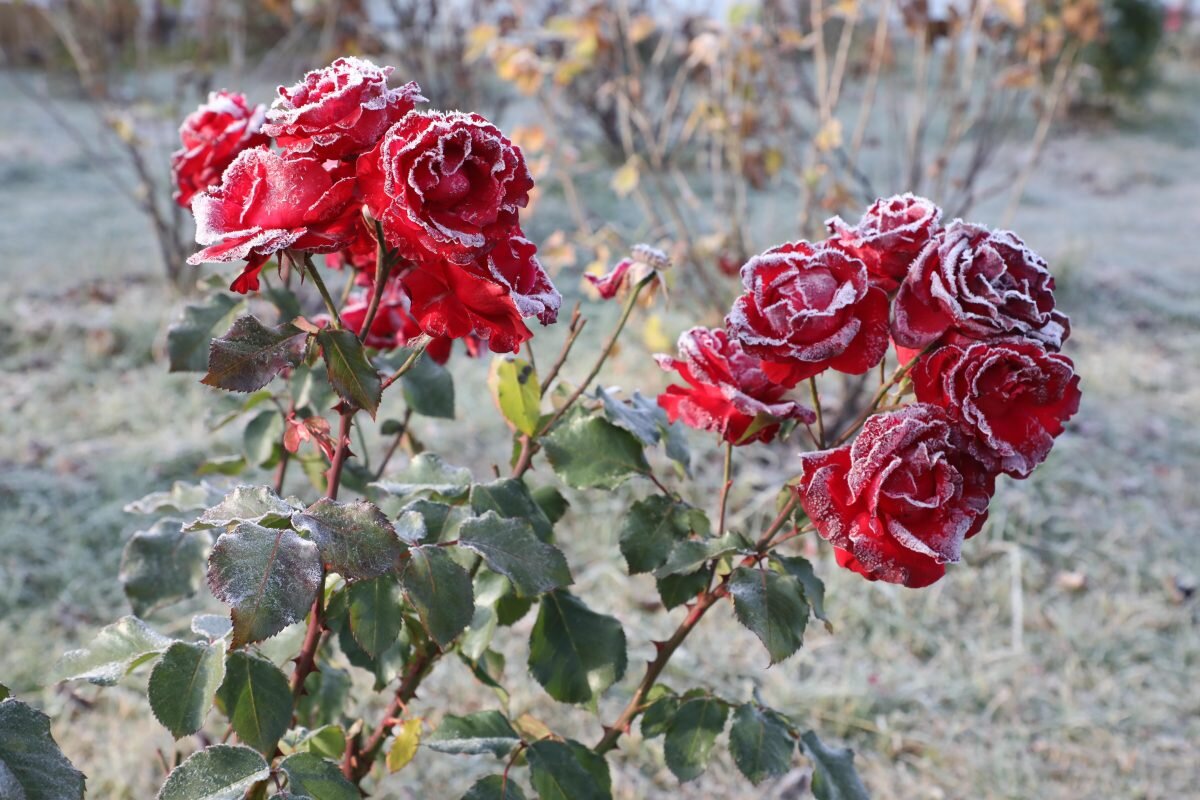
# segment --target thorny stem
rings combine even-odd
[[[833,446],[839,446],[846,442],[865,422],[871,415],[875,413],[890,389],[900,383],[910,370],[933,345],[931,345],[919,354],[897,368],[889,379],[879,387],[871,402],[836,440]]]
[[[342,323],[335,303],[310,255],[306,253],[303,256],[303,262],[324,302],[332,320],[331,324],[334,329],[342,329]]]
[[[816,416],[818,449],[824,449],[825,441],[825,430],[820,397],[816,382],[815,376],[811,376],[808,381],[811,399]]]
[[[374,224],[375,228],[377,244],[376,271],[372,289],[372,296],[361,330],[360,336],[365,340],[377,314],[390,272],[393,264],[385,245],[381,223],[376,220]]]
[[[405,412],[404,416],[401,422],[401,427],[399,431],[383,457],[375,475],[375,479],[378,480],[382,477],[387,466],[393,456],[407,434],[410,420],[413,413],[412,409],[408,408]]]
[[[558,355],[547,374],[543,378],[540,388],[540,394],[544,395],[564,364],[576,340],[586,324],[587,320],[581,316],[580,305],[577,301],[573,309],[568,327],[568,334]]]
[[[765,553],[770,546],[774,537],[789,519],[798,502],[797,494],[790,492],[788,500],[772,522],[756,543],[755,548],[759,553]]]
[[[410,370],[425,351],[428,345],[427,340],[417,346],[413,352],[393,374],[383,381],[381,390],[385,391],[401,377]]]
[[[357,782],[368,774],[388,734],[415,695],[421,683],[443,652],[433,642],[429,642],[410,661],[400,684],[379,724],[361,749],[348,745],[342,767],[343,773],[348,779]]]

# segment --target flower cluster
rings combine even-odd
[[[385,300],[367,341],[377,347],[399,347],[421,333],[433,338],[443,359],[452,339],[467,339],[470,349],[485,341],[493,352],[514,352],[532,335],[523,318],[536,317],[543,325],[555,322],[562,299],[536,257],[537,246],[524,237],[518,217],[534,184],[522,154],[493,124],[476,114],[417,110],[425,100],[415,82],[391,89],[387,82],[392,69],[348,56],[309,73],[293,87],[280,87],[272,108],[251,110],[241,95],[218,93],[186,121],[181,132],[184,147],[174,157],[179,202],[194,211],[200,250],[188,262],[245,262],[231,289],[242,294],[260,288],[259,274],[271,256],[302,261],[324,253],[327,266],[355,268],[366,291],[346,309],[347,325],[364,324],[380,252],[395,266],[380,291]]]
[[[1070,359],[1057,352],[1069,334],[1068,319],[1054,307],[1054,282],[1044,262],[1014,234],[956,220],[942,227],[940,208],[924,198],[907,195],[878,200],[855,226],[835,217],[827,223],[831,236],[822,243],[792,242],[753,257],[741,269],[744,293],[736,299],[721,331],[689,330],[679,339],[679,359],[659,355],[659,364],[680,374],[688,386],[671,386],[658,400],[671,419],[717,433],[732,444],[771,440],[789,419],[811,424],[815,414],[787,398],[799,383],[831,370],[857,376],[879,365],[892,345],[901,365],[890,382],[884,382],[852,442],[802,454],[797,498],[820,535],[834,545],[838,563],[869,578],[918,587],[934,583],[959,556],[962,543],[983,526],[998,474],[1024,479],[1043,461],[1080,402],[1079,380]],[[905,395],[909,383],[916,402],[879,412],[877,404],[894,385],[897,400]],[[836,438],[839,444],[859,428],[853,425]]]

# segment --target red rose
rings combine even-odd
[[[422,330],[431,336],[456,339],[474,336],[486,341],[492,352],[515,352],[533,335],[524,323],[508,288],[447,262],[434,258],[429,258],[402,275],[403,286],[411,301],[410,312]]]
[[[355,279],[357,285],[369,287],[373,281],[378,259],[378,250],[372,227],[361,214],[358,223],[354,226],[352,236],[341,249],[324,255],[325,265],[332,269],[338,270],[349,268],[359,272]]]
[[[978,532],[986,518],[988,503],[994,489],[994,475],[962,448],[954,422],[941,408],[919,402],[897,411],[870,417],[853,443],[833,450],[802,454],[802,472],[797,489],[802,506],[822,536],[836,546],[839,563],[873,580],[882,580],[915,588],[928,585],[943,577],[945,564],[958,561],[963,540]]]
[[[920,350],[948,333],[955,339],[984,340],[1018,336],[1039,342],[1056,351],[1070,334],[1067,317],[1055,309],[1054,282],[1043,260],[1010,231],[990,231],[985,227],[954,220],[922,250],[896,296],[892,335],[899,346]]]
[[[420,261],[426,253],[465,265],[486,254],[497,243],[519,233],[518,210],[526,205],[533,181],[520,150],[479,114],[413,112],[389,129],[375,148],[357,160],[358,177],[371,215],[381,221],[388,244],[410,260]]]
[[[949,344],[920,359],[911,372],[917,400],[939,406],[974,436],[966,443],[972,454],[988,467],[1017,478],[1027,477],[1049,454],[1055,438],[1062,432],[1065,421],[1077,412],[1080,400],[1079,380],[1069,357],[1049,352],[1036,343],[1020,340],[974,344],[964,348]]]
[[[176,189],[174,198],[181,207],[190,208],[194,195],[220,182],[223,172],[240,152],[249,148],[270,144],[269,136],[261,132],[266,107],[260,105],[250,108],[242,94],[221,91],[210,93],[207,102],[185,118],[180,130],[182,148],[172,155],[172,172]]]
[[[787,243],[752,258],[741,268],[744,291],[725,320],[728,330],[747,352],[763,359],[763,370],[772,381],[791,386],[828,368],[859,375],[879,363],[888,347],[888,298],[882,290],[869,284],[864,262],[839,249],[801,242]]]
[[[308,72],[302,81],[291,87],[278,87],[279,95],[266,115],[267,123],[263,129],[291,154],[306,154],[325,159],[342,159],[362,153],[374,147],[387,128],[413,110],[416,103],[424,101],[417,83],[411,82],[397,89],[389,89],[386,84],[393,67],[379,67],[368,61],[352,57],[336,59],[329,67]]]
[[[410,303],[399,278],[392,278],[385,289],[369,332],[364,341],[365,346],[381,350],[389,350],[407,346],[412,340],[424,332],[409,311]],[[369,289],[352,297],[341,310],[339,315],[346,328],[361,335],[373,290]],[[453,340],[445,337],[436,337],[426,346],[426,354],[439,364],[445,364],[451,353]],[[478,355],[478,345],[468,337],[467,351],[470,356]]]
[[[206,248],[187,259],[193,265],[208,261],[225,262],[247,259],[250,263],[231,289],[242,292],[259,288],[257,273],[270,254],[286,249],[314,252],[329,252],[344,246],[352,235],[360,214],[355,198],[354,178],[326,172],[319,160],[310,158],[286,158],[265,148],[255,148],[241,152],[225,172],[221,184],[197,196],[192,203],[197,226],[196,241]]]
[[[863,261],[873,282],[888,292],[895,291],[906,276],[913,261],[927,243],[938,231],[942,210],[929,200],[909,193],[875,201],[855,227],[851,227],[839,217],[830,218],[825,224],[832,234],[830,241]]]
[[[536,256],[537,246],[521,235],[519,228],[515,235],[498,243],[488,254],[477,259],[472,266],[472,270],[483,277],[507,288],[518,310],[524,318],[536,316],[544,326],[556,322],[562,299]]]
[[[745,353],[735,339],[730,339],[725,331],[697,327],[685,332],[678,340],[679,359],[660,354],[655,357],[662,369],[677,371],[688,386],[671,385],[658,398],[658,405],[664,409],[672,422],[682,419],[688,426],[717,433],[726,441],[736,445],[756,441],[769,442],[774,438],[783,419],[797,419],[806,423],[815,422],[815,412],[798,404],[784,399],[787,388],[768,379],[762,369],[760,360]]]

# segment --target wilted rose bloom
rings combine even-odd
[[[330,66],[307,73],[302,81],[291,87],[278,87],[279,96],[267,113],[264,131],[273,137],[287,152],[327,159],[344,159],[370,150],[390,126],[412,111],[416,103],[424,101],[418,85],[412,81],[397,89],[389,89],[386,83],[393,67],[379,67],[369,61],[352,57],[336,59]]]
[[[782,245],[752,258],[742,267],[743,292],[726,318],[727,329],[748,353],[763,359],[763,369],[771,380],[790,386],[830,368],[852,374],[863,373],[881,361],[888,346],[888,298],[882,290],[869,283],[864,262],[839,249],[800,241]]]
[[[207,102],[185,118],[180,130],[181,148],[172,155],[172,173],[176,189],[174,198],[181,207],[190,208],[194,195],[220,182],[224,171],[240,152],[249,148],[270,144],[270,138],[261,131],[266,107],[260,105],[250,108],[243,94],[221,91],[210,93]]]
[[[387,243],[408,259],[419,261],[431,255],[459,264],[468,264],[485,255],[498,244],[519,235],[519,210],[527,205],[533,181],[521,152],[494,126],[478,114],[413,112],[389,129],[375,148],[357,159],[358,176],[370,215],[381,221]]]
[[[745,353],[735,340],[731,340],[724,331],[696,327],[682,334],[678,341],[679,359],[657,354],[656,359],[663,369],[677,371],[688,386],[671,385],[658,398],[658,405],[664,409],[671,422],[681,420],[691,427],[718,433],[725,441],[738,445],[756,441],[769,442],[775,437],[783,420],[794,419],[807,423],[815,422],[815,412],[784,398],[788,388],[771,381],[762,371],[760,360]]]
[[[428,258],[402,274],[402,283],[411,302],[409,311],[423,332],[431,336],[452,339],[475,337],[486,342],[492,353],[516,352],[532,335],[514,301],[510,289],[442,259]]]
[[[241,293],[259,288],[258,271],[269,255],[285,249],[312,252],[331,252],[344,246],[352,235],[359,216],[359,205],[355,201],[355,179],[342,171],[327,173],[320,160],[309,158],[286,158],[263,147],[242,151],[226,171],[221,184],[196,197],[192,205],[197,224],[196,241],[205,248],[188,259],[189,264],[246,260],[251,262],[230,288]]]
[[[832,234],[830,241],[863,261],[873,282],[888,292],[894,291],[904,279],[917,255],[937,232],[942,210],[927,199],[907,193],[876,201],[855,226],[851,226],[839,217],[830,218],[825,224]]]
[[[611,270],[603,275],[585,274],[587,282],[601,299],[611,299],[640,284],[648,278],[655,277],[656,281],[649,287],[652,299],[653,290],[662,284],[661,273],[670,267],[670,258],[666,253],[659,249],[646,244],[636,244],[631,250],[631,257],[623,259]]]
[[[947,345],[921,358],[911,372],[917,400],[939,406],[973,435],[965,443],[973,455],[990,468],[1017,478],[1027,477],[1048,455],[1065,422],[1078,411],[1080,399],[1079,378],[1069,357],[1047,351],[1040,345],[1030,341],[1014,340],[989,343],[978,343],[965,347]]]
[[[944,576],[945,564],[959,561],[962,541],[981,530],[994,487],[994,474],[963,449],[954,421],[937,406],[917,402],[898,411],[869,417],[854,443],[831,450],[802,454],[802,473],[797,490],[801,504],[821,536],[835,546],[838,563],[872,580],[881,580],[915,588],[929,585]]]
[[[985,227],[954,220],[922,250],[896,296],[892,335],[900,347],[922,349],[947,334],[956,339],[985,340],[1018,336],[1036,341],[1057,351],[1070,334],[1067,317],[1055,309],[1054,282],[1043,260],[1010,231],[991,231]]]

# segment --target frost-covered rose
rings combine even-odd
[[[266,116],[264,131],[275,139],[289,153],[314,156],[325,159],[344,159],[371,149],[390,126],[412,111],[416,103],[425,101],[414,81],[395,89],[389,89],[386,83],[393,67],[379,67],[369,61],[352,57],[336,59],[330,66],[307,73],[302,81],[290,87],[278,87],[279,94]]]
[[[477,274],[507,288],[518,310],[523,317],[537,317],[544,326],[556,322],[562,298],[536,256],[537,247],[517,230],[516,235],[501,241],[484,256],[479,257],[470,267]]]
[[[864,262],[839,249],[800,241],[782,245],[752,258],[742,267],[743,292],[726,318],[727,329],[748,353],[763,359],[763,370],[772,381],[789,386],[829,368],[857,375],[880,363],[888,346],[888,298],[882,290],[870,284]]]
[[[172,174],[176,189],[174,198],[181,207],[190,208],[194,195],[220,182],[224,171],[240,152],[250,148],[269,144],[270,138],[261,131],[266,107],[260,105],[250,108],[243,94],[221,91],[210,93],[207,102],[185,118],[180,130],[181,148],[172,155]]]
[[[1080,399],[1079,379],[1069,357],[1049,352],[1034,342],[1014,340],[990,343],[978,343],[965,347],[947,345],[923,357],[912,369],[912,380],[918,401],[938,405],[972,434],[966,445],[973,455],[988,467],[1017,478],[1027,477],[1048,455],[1065,422],[1078,411]]]
[[[431,336],[452,339],[475,337],[485,341],[493,353],[515,352],[533,335],[525,324],[508,288],[441,259],[429,258],[403,274],[403,286],[411,302],[409,311],[421,329]]]
[[[954,421],[937,406],[917,402],[898,411],[869,417],[854,443],[832,450],[802,454],[802,472],[797,490],[802,505],[820,535],[834,545],[839,564],[869,578],[916,588],[929,585],[944,576],[944,564],[958,561],[962,542],[979,531],[987,516],[988,503],[994,489],[994,475],[962,448]]]
[[[350,268],[359,272],[356,281],[359,285],[369,286],[373,280],[378,258],[378,249],[373,230],[368,222],[360,214],[359,222],[354,225],[352,236],[341,249],[324,255],[325,264],[332,269]]]
[[[660,354],[655,357],[662,369],[677,371],[688,386],[671,385],[658,398],[658,405],[665,410],[670,421],[682,420],[688,426],[716,433],[732,444],[747,444],[755,441],[770,442],[776,435],[783,419],[796,419],[806,423],[815,422],[815,412],[784,398],[788,388],[771,381],[762,371],[760,360],[745,353],[736,341],[729,338],[725,331],[697,327],[683,333],[678,340],[679,359]]]
[[[416,262],[426,253],[465,265],[488,253],[491,248],[519,233],[518,211],[526,205],[533,181],[521,152],[494,126],[478,114],[413,112],[389,129],[375,148],[357,159],[358,176],[370,215],[381,221],[388,244]]]
[[[264,147],[243,151],[225,171],[222,182],[194,198],[193,209],[196,220],[196,241],[205,248],[189,258],[187,263],[229,262],[245,259],[251,263],[230,288],[241,293],[258,288],[258,272],[268,256],[283,249],[311,252],[331,252],[344,246],[352,235],[359,216],[359,205],[355,201],[355,180],[343,170],[332,173],[326,171],[320,160],[309,158],[286,158]]]
[[[1039,342],[1056,351],[1070,334],[1067,317],[1055,309],[1054,282],[1043,260],[1012,233],[954,220],[921,251],[896,295],[892,335],[900,347],[921,349],[949,333],[953,339],[986,340],[1016,336]]]
[[[904,279],[915,258],[938,231],[942,210],[927,199],[908,193],[875,201],[856,225],[851,226],[839,217],[830,218],[825,224],[832,235],[830,241],[864,261],[872,281],[888,292],[894,291]]]

